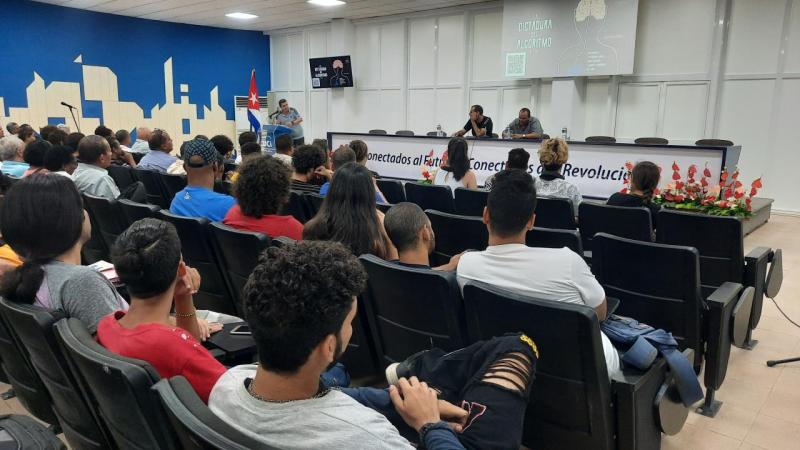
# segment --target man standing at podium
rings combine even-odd
[[[302,126],[303,119],[295,108],[290,108],[286,99],[281,99],[279,102],[279,113],[276,119],[276,124],[285,126],[292,129],[293,146],[297,147],[304,144],[304,134]]]

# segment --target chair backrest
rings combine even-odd
[[[309,220],[315,216],[320,209],[324,201],[325,197],[319,194],[313,193],[303,193],[303,201],[308,210],[308,214]]]
[[[162,186],[163,191],[170,203],[177,193],[183,190],[187,185],[187,180],[186,176],[178,175],[163,174],[159,173],[158,175]]]
[[[198,270],[202,278],[202,282],[199,290],[194,296],[195,305],[199,309],[206,309],[232,315],[237,314],[237,309],[225,282],[222,267],[217,258],[212,244],[207,219],[178,216],[166,210],[160,210],[157,214],[160,219],[171,222],[175,227],[180,238],[183,258],[186,264]]]
[[[722,139],[700,139],[695,142],[695,145],[702,146],[722,146],[729,147],[734,145],[733,141]]]
[[[210,229],[229,288],[234,297],[238,317],[244,317],[242,290],[249,276],[258,263],[258,259],[263,250],[269,246],[269,237],[260,233],[234,229],[220,223],[211,223]]]
[[[489,191],[483,190],[472,190],[461,187],[457,187],[454,192],[454,200],[457,214],[468,216],[482,216],[484,208],[487,203]]]
[[[530,247],[559,248],[566,247],[583,257],[583,249],[580,234],[577,230],[564,230],[534,227],[534,229],[529,231],[526,235],[526,245]]]
[[[126,221],[127,226],[128,226],[137,221],[146,218],[156,217],[156,213],[161,209],[159,206],[151,204],[144,204],[125,199],[118,200],[120,210]]]
[[[434,210],[425,210],[426,214],[431,222],[436,238],[435,246],[432,263],[436,265],[446,263],[453,256],[466,250],[485,250],[488,244],[488,230],[481,217],[455,215]]]
[[[89,240],[85,242],[81,250],[82,262],[85,266],[101,260],[110,260],[109,251],[110,250],[104,238],[99,224],[93,214],[89,213],[89,217],[91,225],[91,236]]]
[[[702,314],[703,308],[700,287],[699,257],[695,248],[636,241],[601,233],[596,235],[593,244],[592,271],[603,286],[607,296],[620,299],[617,314],[635,318],[639,321],[672,333],[681,349],[691,348],[700,353]]]
[[[406,201],[403,185],[400,180],[384,179],[377,179],[377,186],[384,195],[387,202],[391,204],[394,204]]]
[[[162,379],[154,387],[166,411],[170,422],[178,436],[183,450],[227,449],[234,450],[272,450],[270,447],[246,435],[215,415],[199,397],[186,379],[182,375],[168,379]]]
[[[123,190],[132,184],[136,181],[131,167],[123,166],[118,166],[112,165],[107,168],[108,173],[115,182],[119,189]]]
[[[27,352],[31,366],[35,369],[52,399],[53,407],[67,439],[72,447],[84,449],[109,449],[111,440],[92,407],[88,403],[80,385],[73,375],[61,349],[56,340],[53,325],[65,316],[62,311],[52,311],[31,305],[13,303],[6,300],[0,300],[0,311],[8,324],[12,335]]]
[[[575,221],[573,205],[570,200],[565,198],[541,197],[537,199],[535,224],[537,227],[558,229],[573,230],[577,228]]]
[[[384,135],[387,134],[386,130],[380,129],[373,129],[368,131],[369,134],[380,134]]]
[[[135,168],[133,172],[137,180],[142,182],[145,188],[148,203],[154,204],[164,209],[168,209],[170,206],[172,198],[168,198],[167,195],[162,186],[159,173],[151,170]]]
[[[726,217],[666,210],[661,210],[658,215],[657,241],[666,244],[687,246],[696,248],[700,256],[700,271],[704,294],[709,295],[715,289],[727,281],[739,283],[743,282],[744,264],[743,225],[740,219],[733,217]]]
[[[640,138],[636,138],[634,142],[637,144],[668,144],[669,142],[667,139],[659,137],[638,137]]]
[[[394,134],[399,135],[409,136],[413,136],[416,134],[411,130],[399,130]]]
[[[531,298],[480,283],[468,282],[464,287],[464,299],[470,342],[504,335],[509,332],[524,332],[535,342],[539,352],[536,370],[536,376],[524,421],[523,445],[530,448],[614,449],[614,423],[611,407],[612,399],[597,317],[594,311],[588,306]]]
[[[450,186],[440,185],[433,185],[415,182],[408,182],[404,184],[406,199],[409,202],[415,203],[423,209],[435,209],[435,210],[454,214],[456,210],[452,192]]]
[[[167,425],[167,417],[152,387],[160,378],[157,372],[146,362],[117,355],[109,351],[96,342],[83,323],[76,319],[71,318],[59,321],[56,325],[56,336],[67,360],[74,373],[88,389],[88,393],[93,401],[103,422],[108,428],[119,448],[132,449],[168,449],[177,448],[177,442],[174,433]]]
[[[599,136],[589,136],[585,138],[586,143],[587,142],[591,142],[610,143],[616,143],[616,139],[615,137],[607,136],[601,136],[597,135]]]
[[[214,192],[226,195],[231,195],[233,183],[229,181],[225,180],[216,180],[214,184]]]
[[[360,260],[368,273],[368,285],[364,295],[366,309],[379,357],[384,364],[403,360],[417,351],[437,347],[446,350],[455,350],[466,345],[463,309],[461,298],[454,273],[406,267],[393,262],[386,261],[373,255],[361,255]]]
[[[10,329],[5,320],[0,313],[0,362],[10,384],[23,407],[36,418],[52,425],[58,425],[58,419],[53,410],[50,396],[38,375],[30,364],[26,349],[20,346],[11,334]]]
[[[584,250],[592,251],[592,240],[595,234],[602,232],[631,239],[652,242],[652,221],[650,210],[644,207],[628,207],[612,206],[583,201],[579,206],[579,227]]]
[[[83,196],[85,205],[89,213],[97,224],[101,235],[106,244],[109,249],[113,246],[117,238],[127,227],[127,221],[124,217],[117,201],[84,193]]]
[[[426,133],[426,136],[439,136],[439,132],[437,131],[431,131]]]
[[[310,219],[308,212],[308,207],[302,192],[292,190],[290,193],[289,201],[284,205],[282,213],[284,215],[291,215],[300,222],[304,224]]]

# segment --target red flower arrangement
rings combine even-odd
[[[752,199],[763,186],[760,177],[752,182],[748,194],[739,178],[738,168],[731,173],[724,169],[717,184],[711,185],[709,181],[712,175],[707,165],[703,170],[701,178],[697,181],[698,170],[696,165],[692,165],[688,168],[685,182],[681,175],[679,166],[674,162],[672,166],[672,182],[667,185],[663,191],[655,190],[653,202],[668,208],[690,210],[702,212],[712,215],[746,217],[752,215]],[[623,182],[625,186],[621,192],[629,193],[630,174],[634,165],[628,161],[625,165],[628,170],[628,175]]]

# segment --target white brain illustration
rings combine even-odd
[[[576,21],[581,22],[585,20],[590,16],[591,16],[598,20],[604,19],[606,14],[606,9],[605,0],[580,0],[576,8],[575,13]]]

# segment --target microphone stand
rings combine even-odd
[[[77,129],[77,132],[81,133],[80,127],[77,121],[73,110],[76,108],[68,106],[67,106],[70,112],[73,119],[73,121]]]

